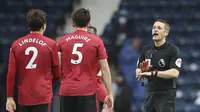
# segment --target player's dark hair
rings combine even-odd
[[[82,8],[75,10],[72,14],[72,19],[75,24],[75,26],[80,28],[87,27],[87,26],[90,21],[91,15],[90,16],[90,11],[89,10],[84,8]]]
[[[26,21],[27,19],[28,26],[31,32],[32,31],[38,31],[42,28],[45,23],[47,23],[47,15],[44,11],[37,9],[30,9],[28,13],[27,14]]]
[[[90,33],[90,34],[95,34],[96,35],[97,34],[97,30],[96,27],[93,26],[88,27],[88,33]],[[90,30],[90,29],[92,29]],[[91,31],[92,30],[92,31]]]
[[[161,22],[165,24],[165,29],[169,32],[170,31],[170,27],[169,23],[165,20],[161,19],[158,19],[154,22]]]

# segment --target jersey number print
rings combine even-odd
[[[33,63],[37,57],[38,53],[38,51],[36,47],[28,47],[25,51],[25,55],[29,55],[30,51],[34,52],[33,53],[33,56],[32,57],[28,63],[26,67],[26,69],[35,69],[37,65],[38,64],[33,64]]]
[[[75,43],[73,47],[72,54],[74,55],[75,53],[78,57],[78,59],[77,60],[71,59],[71,63],[74,64],[80,64],[83,58],[83,56],[81,52],[77,50],[77,48],[82,47],[83,47],[83,43]]]

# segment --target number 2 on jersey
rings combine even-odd
[[[25,55],[29,55],[30,51],[33,51],[33,55],[29,62],[28,63],[26,67],[26,69],[35,69],[37,65],[38,64],[33,64],[33,63],[35,60],[38,54],[38,51],[36,47],[28,47],[25,51]]]
[[[81,62],[83,58],[82,53],[76,49],[79,47],[83,47],[83,43],[75,43],[73,47],[72,53],[74,56],[74,54],[78,55],[78,59],[77,60],[71,59],[71,63],[73,64],[77,64],[81,63]]]

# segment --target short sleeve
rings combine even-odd
[[[97,48],[98,52],[97,55],[98,59],[107,59],[108,58],[105,47],[104,46],[103,42],[104,41],[100,40],[98,45]]]
[[[140,68],[140,63],[143,61],[145,61],[145,46],[142,50],[142,51],[137,61],[137,68]]]
[[[175,47],[173,50],[173,52],[171,54],[171,58],[169,67],[170,69],[173,68],[177,69],[179,72],[182,64],[182,60],[180,56],[180,52],[178,48],[179,47]]]

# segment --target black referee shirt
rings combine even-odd
[[[168,70],[172,68],[177,69],[179,72],[181,65],[182,61],[180,57],[180,52],[178,47],[168,42],[166,42],[161,46],[156,48],[154,44],[146,45],[143,49],[138,61],[138,67],[139,69],[139,64],[143,61],[147,60],[149,64],[153,66],[150,71],[158,70],[159,71],[163,71]],[[157,77],[149,77],[148,80],[147,89],[150,90],[156,90],[167,89],[171,89],[176,88],[176,86],[175,79],[165,79]]]

